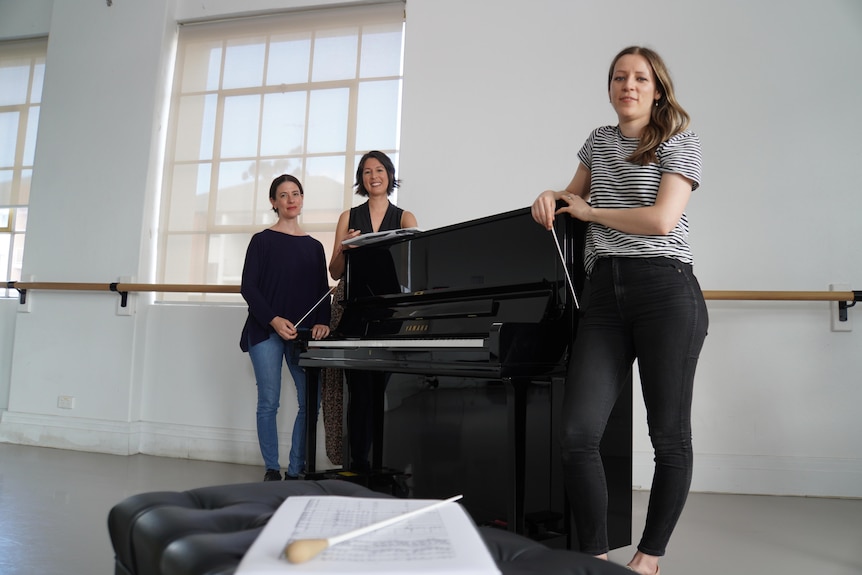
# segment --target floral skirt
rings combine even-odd
[[[322,386],[322,408],[324,427],[326,455],[332,464],[338,466],[342,466],[343,444],[344,431],[343,426],[343,401],[344,373],[342,369],[327,368],[322,370],[321,376]],[[343,313],[343,309],[340,303],[344,298],[344,283],[342,279],[338,284],[334,293],[331,307],[332,311],[330,327],[333,332],[337,327]]]

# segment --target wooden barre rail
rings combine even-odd
[[[153,284],[116,282],[107,284],[96,283],[50,282],[37,282],[6,281],[6,288],[19,290],[21,304],[26,303],[26,291],[34,289],[65,291],[112,291],[120,294],[122,298],[121,306],[126,307],[128,293],[133,292],[211,293],[240,293],[240,285],[182,284]],[[847,308],[854,306],[856,302],[862,300],[862,291],[782,291],[722,290],[703,290],[706,300],[770,301],[835,301],[839,303],[839,320],[846,321]]]

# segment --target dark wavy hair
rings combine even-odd
[[[300,194],[304,196],[304,190],[302,185],[298,178],[288,174],[282,174],[274,179],[270,185],[269,196],[271,200],[275,200],[277,189],[281,184],[287,181],[295,183],[299,190]],[[276,213],[278,213],[277,208],[273,207],[272,210]]]
[[[364,169],[364,165],[367,160],[371,158],[376,158],[383,165],[387,172],[388,176],[388,182],[387,195],[391,195],[395,188],[399,187],[400,183],[395,176],[395,168],[393,162],[385,153],[376,150],[365,153],[361,158],[358,165],[356,173],[356,180],[354,184],[355,194],[366,197],[369,195],[363,184],[362,173]]]
[[[672,82],[667,68],[661,57],[654,51],[648,48],[637,46],[631,46],[620,51],[612,61],[608,74],[608,90],[610,92],[615,64],[623,56],[632,54],[643,56],[648,62],[652,70],[655,83],[660,96],[652,110],[650,122],[643,130],[638,147],[627,160],[635,164],[646,165],[656,160],[656,150],[659,145],[671,137],[685,130],[689,125],[690,117],[676,99]]]

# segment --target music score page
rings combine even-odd
[[[330,538],[436,502],[432,500],[327,496],[291,496],[281,505],[249,549],[236,571],[236,575],[264,575],[293,572],[298,573],[337,573],[341,575],[379,573],[491,575],[500,573],[473,522],[463,507],[455,502],[327,548],[319,555],[304,563],[292,564],[281,556],[285,546],[292,541],[301,539]]]

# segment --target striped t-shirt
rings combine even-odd
[[[693,190],[699,186],[702,168],[701,146],[698,137],[691,131],[680,132],[659,145],[656,151],[657,162],[642,166],[627,161],[640,140],[623,136],[618,126],[604,126],[593,131],[577,155],[590,173],[590,205],[599,208],[631,208],[654,205],[662,175],[666,172],[678,173],[693,181]],[[588,275],[599,257],[670,257],[689,264],[694,263],[688,240],[688,218],[684,212],[675,228],[667,235],[638,235],[625,233],[594,222],[588,224],[585,245],[585,268]]]

